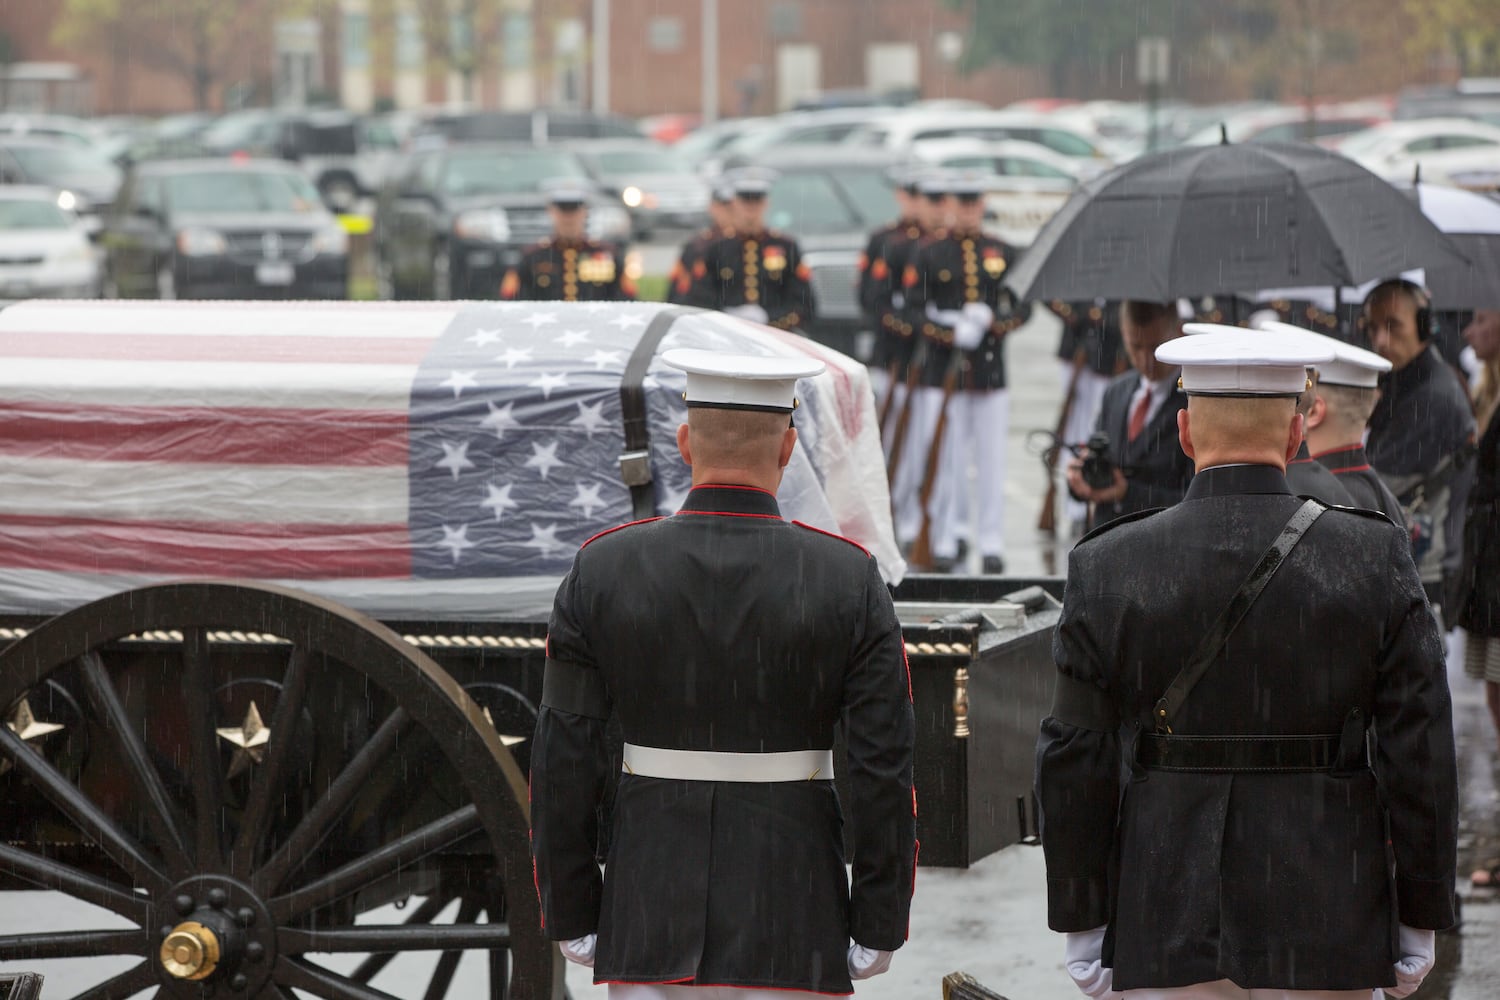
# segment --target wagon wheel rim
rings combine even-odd
[[[529,860],[525,780],[478,707],[441,667],[382,624],[332,602],[286,588],[263,584],[194,582],[160,585],[114,595],[51,620],[0,652],[0,706],[15,704],[59,670],[70,669],[105,737],[94,753],[116,753],[139,813],[135,832],[49,762],[40,729],[0,725],[0,757],[62,816],[90,847],[111,860],[113,877],[50,857],[39,845],[0,843],[0,873],[102,907],[136,924],[134,929],[0,935],[0,962],[123,954],[144,960],[78,995],[78,1000],[122,999],[155,986],[159,996],[198,996],[205,985],[228,986],[217,995],[290,998],[294,988],[338,1000],[384,1000],[392,995],[368,985],[374,974],[348,976],[306,960],[306,955],[345,952],[371,955],[439,952],[438,971],[423,996],[442,996],[461,951],[489,950],[492,970],[510,968],[508,986],[496,984],[491,992],[524,1000],[563,996],[562,959],[542,937]],[[361,675],[392,703],[363,745],[336,761],[337,773],[280,836],[270,828],[271,801],[290,792],[287,764],[295,740],[270,740],[250,779],[237,830],[228,829],[222,800],[226,775],[212,703],[215,690],[210,632],[230,628],[291,643],[269,728],[291,732],[304,705],[313,658],[333,654],[338,668]],[[373,773],[411,735],[431,741],[468,796],[467,803],[322,871],[303,872],[300,865],[338,828]],[[191,809],[174,800],[99,651],[122,638],[161,633],[166,628],[180,635],[189,774],[184,782]],[[319,924],[314,919],[466,838],[486,837],[494,856],[493,882],[503,898],[461,898],[459,921],[435,925],[432,916],[396,924]],[[509,919],[476,923],[480,911]]]

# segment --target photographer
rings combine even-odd
[[[1177,414],[1186,406],[1186,398],[1177,386],[1179,368],[1162,364],[1154,357],[1157,346],[1182,335],[1181,322],[1174,304],[1127,301],[1120,305],[1121,336],[1134,370],[1116,377],[1106,390],[1089,450],[1068,464],[1068,488],[1075,498],[1093,503],[1094,526],[1149,508],[1171,506],[1182,499],[1192,475],[1193,465],[1179,447]]]

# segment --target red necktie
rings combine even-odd
[[[1128,440],[1133,443],[1142,432],[1146,423],[1151,400],[1151,392],[1148,386],[1131,415],[1128,427]]]

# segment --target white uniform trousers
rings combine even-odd
[[[933,492],[933,526],[932,550],[935,557],[950,559],[956,555],[959,538],[968,534],[967,526],[977,514],[977,549],[981,556],[1003,556],[1006,461],[1010,407],[1008,389],[956,391],[951,397],[939,480]],[[967,503],[971,462],[974,472],[975,503]]]
[[[613,984],[608,987],[608,1000],[827,1000],[828,995],[806,991],[777,989],[751,989],[734,987],[650,985],[640,984]]]
[[[1086,443],[1096,424],[1104,395],[1111,378],[1086,366],[1080,370],[1072,407],[1063,432],[1063,442],[1068,445],[1081,445]],[[1067,491],[1066,472],[1069,460],[1073,457],[1071,452],[1065,451],[1059,455],[1056,471],[1059,477],[1059,492],[1065,499],[1065,511],[1068,521],[1081,524],[1087,517],[1087,503],[1073,498]],[[1072,381],[1074,369],[1070,361],[1061,364],[1061,384],[1065,395]]]
[[[926,472],[928,454],[942,404],[943,391],[937,387],[918,386],[913,391],[910,404],[911,412],[899,462],[892,485],[892,492],[896,537],[901,544],[911,543],[920,532],[923,517],[920,502],[920,495]],[[893,430],[901,411],[895,407],[892,419]]]
[[[889,386],[889,381],[888,369],[880,366],[868,366],[867,370],[874,400],[877,417]]]
[[[1109,994],[1126,1000],[1384,1000],[1384,990],[1313,990],[1245,989],[1226,979],[1183,987],[1158,989],[1135,989]]]

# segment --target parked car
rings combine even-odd
[[[64,115],[19,113],[2,113],[0,117],[0,135],[23,137],[60,141],[76,147],[90,147],[100,136],[91,129],[88,122],[82,119]]]
[[[647,239],[660,228],[697,229],[706,224],[709,189],[703,179],[668,149],[656,143],[630,140],[608,140],[570,146],[590,176],[606,194],[617,197],[630,214],[634,239]]]
[[[842,142],[854,132],[866,125],[886,119],[897,110],[889,106],[862,106],[791,112],[748,121],[745,127],[711,154],[698,160],[698,170],[707,175],[715,174],[731,161],[755,157],[764,151],[799,146],[816,146]]]
[[[1428,172],[1428,161],[1435,161],[1434,168],[1448,155],[1455,152],[1488,154],[1490,159],[1500,159],[1500,127],[1471,119],[1453,117],[1390,122],[1349,137],[1337,147],[1338,151],[1383,177],[1394,180],[1410,180],[1418,163],[1422,164],[1424,175]]]
[[[620,116],[583,111],[537,109],[532,111],[514,112],[489,111],[434,115],[417,124],[411,135],[410,148],[415,151],[465,143],[542,143],[568,140],[622,138],[645,139],[645,134],[636,122]]]
[[[980,171],[991,175],[986,196],[986,229],[1011,246],[1026,247],[1032,243],[1040,229],[1074,192],[1082,177],[1077,161],[1031,142],[1009,141],[990,142],[983,140],[960,138],[922,141],[913,146],[912,153],[916,159],[949,169]]]
[[[389,150],[367,155],[362,151],[360,121],[354,114],[337,110],[295,110],[250,109],[227,114],[203,131],[198,140],[214,155],[281,159],[298,164],[316,186],[328,206],[336,212],[350,211],[359,198],[376,192]]]
[[[853,147],[876,148],[899,152],[907,151],[916,143],[924,140],[965,137],[992,140],[1014,140],[1036,143],[1079,162],[1081,171],[1091,175],[1107,169],[1112,163],[1109,147],[1103,138],[1054,115],[1011,111],[960,111],[954,112],[905,111],[870,122],[854,130],[842,141]]]
[[[97,232],[103,215],[114,201],[121,182],[121,170],[89,149],[54,139],[0,136],[0,184],[37,185],[59,189],[60,206],[76,213],[90,232]]]
[[[380,293],[383,298],[496,298],[504,271],[515,264],[526,247],[550,235],[551,226],[542,184],[552,178],[588,177],[577,155],[560,147],[513,145],[462,145],[412,154],[381,193],[376,206],[374,248]],[[630,238],[630,217],[618,200],[600,193],[589,203],[589,235],[622,243]]]
[[[198,160],[146,162],[131,170],[100,237],[105,251],[104,293],[106,297],[189,298],[199,299],[286,298],[342,299],[348,295],[348,236],[322,202],[316,187],[294,166],[273,160]]]
[[[1361,102],[1317,107],[1311,113],[1303,106],[1277,106],[1246,111],[1210,122],[1186,139],[1185,145],[1213,145],[1222,141],[1226,132],[1230,142],[1293,142],[1312,141],[1324,146],[1334,146],[1345,138],[1379,125],[1390,118],[1385,105],[1373,102]]]
[[[801,248],[803,261],[810,269],[817,316],[808,332],[819,341],[862,360],[869,360],[874,338],[858,336],[865,326],[857,296],[858,260],[873,229],[895,220],[897,208],[887,171],[906,160],[905,155],[835,145],[769,150],[751,162],[777,171],[768,196],[766,224],[796,237]]]
[[[76,214],[59,206],[59,192],[50,188],[34,186],[0,186],[0,297],[8,299],[47,297],[66,298],[93,298],[99,290],[99,269],[96,250]]]

